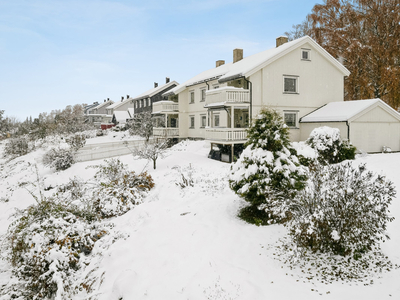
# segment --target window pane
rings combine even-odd
[[[287,92],[296,92],[296,79],[294,78],[285,78],[284,81],[284,91]]]
[[[191,92],[190,95],[190,102],[193,103],[194,103],[194,92]]]
[[[202,116],[201,122],[201,126],[204,127],[206,126],[206,116]]]
[[[204,88],[202,91],[201,89],[202,96],[201,97],[201,101],[205,101],[206,95],[206,91]]]
[[[218,127],[219,125],[219,115],[215,115],[214,120],[214,126]]]
[[[289,127],[296,127],[296,113],[286,113],[284,114],[284,118],[285,124]]]
[[[302,51],[302,58],[306,60],[310,59],[308,57],[308,51]]]

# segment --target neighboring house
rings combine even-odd
[[[400,114],[380,99],[372,99],[370,100],[364,100],[337,102],[330,103],[305,116],[300,119],[302,140],[307,139],[312,130],[317,127],[324,126],[334,127],[340,129],[342,139],[351,140],[352,144],[358,149],[363,152],[383,152],[383,147],[387,147],[394,151],[400,151]]]
[[[127,95],[125,100],[123,96],[122,95],[120,103],[119,101],[107,107],[106,111],[108,115],[113,115],[115,111],[126,111],[130,108],[134,109],[133,108],[134,104],[133,103],[132,98],[129,97],[129,95]]]
[[[107,107],[108,107],[114,103],[114,102],[108,99],[103,101],[105,102],[88,109],[86,113],[86,117],[88,122],[93,123],[100,126],[102,122],[103,123],[107,123],[111,121],[112,117],[112,115],[108,115],[107,112]]]
[[[139,95],[132,99],[134,106],[135,114],[143,112],[153,112],[153,103],[155,103],[163,100],[167,100],[167,97],[163,96],[164,93],[177,86],[179,84],[175,81],[171,81],[167,76],[165,85],[158,86],[158,83],[154,83],[154,88],[151,89]]]
[[[86,114],[89,112],[87,111],[99,105],[100,104],[96,101],[97,102],[93,102],[93,104],[91,104],[84,106],[84,114]]]

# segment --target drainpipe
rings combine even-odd
[[[347,133],[348,137],[348,141],[350,141],[350,126],[348,122],[349,121],[346,121],[347,129],[348,127]]]

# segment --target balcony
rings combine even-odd
[[[246,104],[250,104],[250,94],[249,90],[244,89],[240,88],[230,87],[224,87],[219,89],[209,90],[206,93],[206,106],[209,106],[211,104],[219,103],[230,104],[228,103],[236,104],[241,103]]]
[[[207,128],[206,131],[205,135],[205,139],[211,141],[211,142],[232,143],[244,143],[247,139],[247,135],[246,128]]]
[[[178,112],[178,103],[176,103],[172,101],[161,101],[157,102],[154,102],[153,104],[153,108],[152,112],[153,114],[157,114],[174,113]]]
[[[161,128],[153,127],[153,136],[157,138],[174,138],[179,137],[179,128]]]

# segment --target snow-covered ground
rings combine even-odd
[[[309,280],[301,268],[291,268],[280,259],[280,240],[286,236],[286,228],[281,225],[259,227],[245,223],[236,216],[238,211],[245,203],[229,189],[226,176],[231,165],[208,159],[209,143],[202,141],[180,143],[170,150],[167,157],[158,161],[156,171],[147,161],[134,159],[131,155],[120,157],[121,161],[129,165],[131,169],[139,172],[145,169],[154,178],[155,186],[142,203],[124,215],[110,220],[114,225],[110,235],[98,241],[91,255],[86,258],[88,265],[82,273],[80,280],[92,285],[93,292],[89,295],[82,291],[74,299],[120,300],[139,299],[322,299],[400,299],[400,268],[371,277],[375,283],[366,285],[361,282],[343,282],[323,283],[317,280]],[[87,180],[92,177],[96,170],[87,166],[102,163],[98,161],[78,163],[65,171],[57,172],[42,165],[41,160],[44,150],[40,150],[6,163],[4,159],[0,163],[0,234],[4,234],[12,221],[9,217],[16,208],[23,208],[36,202],[26,189],[33,189],[27,182],[35,181],[36,176],[33,165],[37,163],[39,174],[43,178],[46,189],[65,183],[75,175]],[[384,174],[395,183],[396,187],[400,187],[400,153],[367,155],[356,159],[355,163],[366,163],[368,169]],[[400,264],[400,206],[399,197],[392,202],[391,212],[396,219],[387,227],[391,239],[382,245],[382,249],[393,263]],[[0,260],[0,287],[10,279],[10,268],[7,262]],[[193,186],[180,188],[181,173],[193,179]],[[102,144],[107,137],[90,139],[90,143],[97,141]],[[0,294],[0,299],[8,299],[6,295]],[[52,194],[52,189],[45,193]]]

